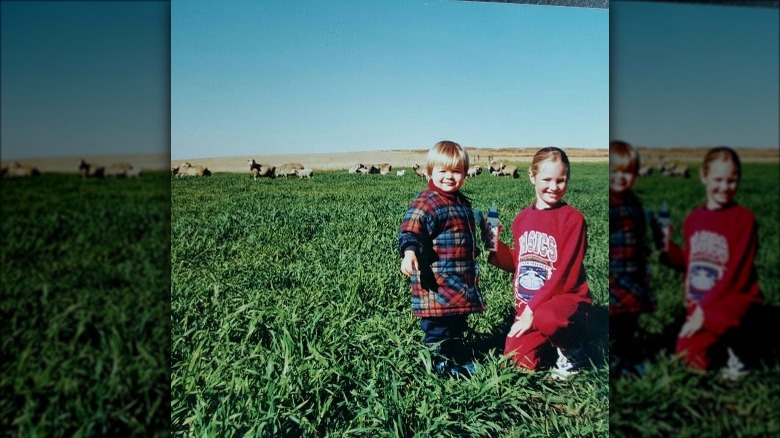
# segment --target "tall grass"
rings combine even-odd
[[[168,222],[170,188],[165,172],[134,179],[83,180],[77,175],[45,174],[35,178],[3,180],[0,231],[2,242],[0,249],[2,302],[0,308],[3,329],[0,386],[0,410],[4,435],[45,436],[168,435],[170,428],[170,355]]]
[[[429,354],[422,344],[418,321],[411,315],[409,280],[401,274],[396,237],[402,216],[414,196],[425,187],[424,181],[408,173],[403,177],[323,172],[310,179],[253,180],[247,175],[216,174],[210,178],[177,179],[172,186],[172,304],[172,421],[175,435],[256,436],[550,436],[604,436],[608,429],[608,387],[605,354],[608,255],[607,234],[606,164],[574,166],[568,201],[587,215],[590,247],[585,261],[596,307],[602,310],[601,334],[591,337],[595,367],[570,382],[550,382],[546,371],[529,373],[517,370],[498,357],[514,313],[509,274],[488,265],[481,254],[481,284],[489,309],[468,319],[473,331],[467,341],[480,367],[473,379],[447,379],[432,374]],[[528,178],[511,180],[484,175],[467,181],[463,192],[474,199],[474,208],[486,210],[495,200],[506,225],[534,198]],[[508,230],[501,238],[512,244]]]

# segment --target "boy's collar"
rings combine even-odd
[[[447,192],[443,191],[433,183],[433,181],[429,179],[428,182],[428,187],[429,189],[434,191],[444,197],[448,199],[456,199],[460,192],[459,190],[454,192]]]

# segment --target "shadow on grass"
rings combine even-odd
[[[593,306],[588,309],[587,323],[581,331],[584,359],[599,367],[607,362],[609,345],[608,334],[608,309],[604,306]],[[504,351],[506,336],[514,322],[515,314],[514,308],[509,308],[502,316],[502,324],[491,333],[482,333],[474,335],[466,342],[465,351],[472,351],[472,358],[479,360],[492,354],[500,355]],[[557,354],[555,348],[548,348],[543,352],[541,367],[553,366],[557,358]]]

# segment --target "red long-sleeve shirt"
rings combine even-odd
[[[512,227],[515,248],[511,249],[506,245],[500,242],[498,250],[490,259],[491,263],[507,271],[514,273],[513,285],[516,308],[527,304],[533,310],[556,295],[569,294],[573,302],[591,303],[590,291],[587,283],[583,261],[587,245],[587,231],[584,216],[576,209],[563,203],[552,209],[539,210],[533,205],[522,210],[515,218]]]
[[[689,312],[698,304],[704,312],[704,329],[717,333],[737,324],[751,303],[761,301],[759,285],[754,263],[758,247],[757,225],[754,215],[746,208],[737,204],[732,204],[722,209],[710,210],[703,206],[694,209],[687,217],[683,226],[685,248],[671,242],[668,256],[661,261],[672,267],[686,271],[685,282],[685,301]]]

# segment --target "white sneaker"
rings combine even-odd
[[[550,375],[552,379],[559,380],[567,380],[573,376],[579,373],[579,371],[575,363],[572,362],[565,356],[560,348],[557,348],[558,358],[556,362],[556,366],[550,369]]]
[[[722,368],[720,371],[720,376],[725,380],[734,381],[738,381],[748,373],[748,371],[744,369],[745,365],[741,361],[734,353],[730,346],[727,350],[729,357],[727,362],[727,366]]]

